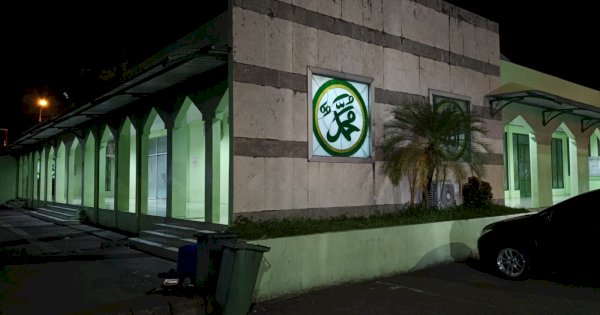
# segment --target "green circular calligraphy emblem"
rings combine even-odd
[[[463,156],[467,148],[467,140],[468,134],[465,130],[464,132],[453,135],[448,135],[446,139],[446,145],[449,153],[452,158],[459,158]],[[466,114],[462,106],[456,102],[448,99],[446,99],[439,103],[437,107],[438,110],[443,109],[450,110],[454,112],[464,121]]]
[[[367,108],[361,95],[352,84],[347,81],[335,79],[331,79],[320,86],[313,98],[313,132],[318,142],[327,153],[333,156],[351,156],[359,150],[362,146],[368,133],[369,121]]]

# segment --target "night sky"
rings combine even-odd
[[[6,18],[1,21],[4,76],[1,87],[4,98],[0,115],[0,128],[8,128],[11,142],[23,131],[37,123],[39,110],[35,103],[36,97],[47,97],[51,103],[51,107],[43,112],[45,118],[59,110],[67,104],[84,98],[86,93],[94,93],[89,88],[102,69],[108,69],[124,60],[140,60],[157,51],[200,26],[208,9],[200,9],[197,4],[187,8],[171,1],[158,7],[125,8],[98,6],[86,2],[78,7],[70,5],[63,8],[47,5],[20,5],[3,11]],[[566,7],[564,3],[545,2],[543,7],[523,7],[524,1],[481,1],[451,0],[449,2],[500,23],[501,52],[511,61],[579,84],[600,90],[600,52],[592,46],[600,44],[595,12],[587,2],[582,2],[580,7]]]

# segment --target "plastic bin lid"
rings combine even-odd
[[[236,240],[236,242],[229,243],[225,243],[224,242],[223,247],[229,248],[235,250],[240,250],[240,249],[257,251],[264,252],[268,252],[270,249],[270,247],[254,244],[250,244],[245,241],[241,240]]]
[[[204,230],[193,234],[194,237],[199,238],[218,238],[216,239],[225,238],[237,238],[239,234],[235,233],[224,233],[213,231]]]

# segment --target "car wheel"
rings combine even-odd
[[[496,259],[496,271],[503,277],[510,279],[520,279],[525,277],[529,270],[530,266],[530,261],[526,251],[520,249],[509,247],[504,247],[499,250]]]

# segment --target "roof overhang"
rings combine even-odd
[[[140,68],[136,68],[134,74],[129,74],[128,79],[120,84],[115,88],[63,115],[37,125],[25,131],[21,137],[7,147],[3,148],[5,152],[22,150],[27,146],[33,145],[67,131],[76,131],[82,124],[126,106],[147,96],[177,85],[197,76],[224,65],[228,62],[229,52],[222,39],[207,40],[203,37],[193,37],[197,34],[205,34],[206,30],[201,29],[179,41],[185,44],[178,45],[178,43],[168,47],[168,51],[160,53],[150,58],[151,63],[147,62]],[[221,27],[225,16],[223,15],[216,18],[210,25]]]
[[[491,92],[486,96],[489,106],[490,112],[490,116],[493,117],[500,112],[507,106],[517,104],[531,106],[543,109],[542,114],[542,124],[545,126],[556,118],[564,114],[574,115],[580,117],[581,127],[583,133],[593,126],[600,123],[600,108],[589,104],[583,103],[569,99],[543,91],[537,90],[515,83],[508,83]]]

